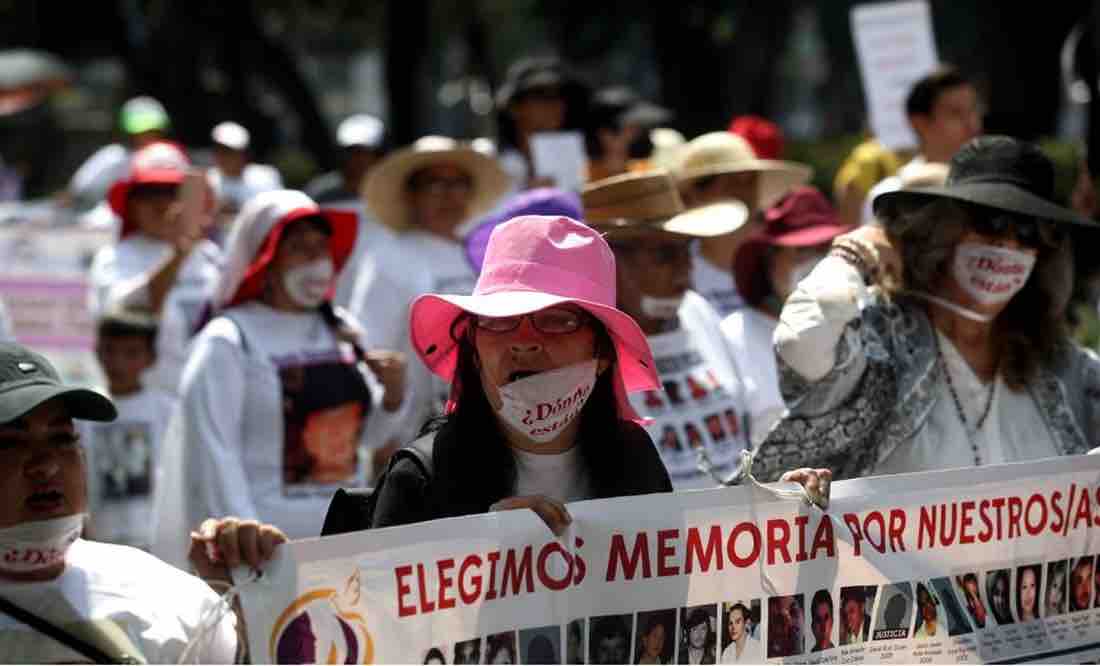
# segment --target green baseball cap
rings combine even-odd
[[[22,417],[40,405],[55,398],[63,399],[71,418],[95,421],[113,421],[117,416],[116,407],[109,398],[93,390],[63,385],[56,370],[44,356],[16,343],[0,343],[0,424],[10,423]]]
[[[138,134],[150,131],[167,129],[169,125],[169,118],[166,110],[162,104],[154,98],[146,96],[141,96],[129,100],[121,107],[119,119],[121,128],[128,134]]]

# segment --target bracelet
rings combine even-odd
[[[877,251],[867,243],[850,238],[841,238],[834,241],[828,254],[841,258],[857,269],[867,284],[877,282],[880,272],[880,268]]]

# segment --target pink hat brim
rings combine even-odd
[[[621,418],[641,423],[645,422],[630,405],[627,393],[658,389],[660,385],[655,369],[655,364],[645,335],[633,319],[617,309],[598,302],[533,291],[502,291],[489,294],[467,296],[426,294],[416,299],[410,308],[410,337],[413,348],[426,366],[435,374],[449,383],[453,381],[458,355],[458,346],[451,334],[453,321],[462,313],[495,317],[523,315],[566,303],[576,304],[600,320],[612,338],[617,356],[616,394]]]

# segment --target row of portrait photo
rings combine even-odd
[[[424,656],[424,664],[506,664],[510,663],[533,664],[677,664],[757,663],[763,660],[760,600],[742,600],[720,604],[711,604],[673,609],[651,610],[628,614],[599,616],[575,620],[563,626],[550,626],[497,633],[430,649]]]
[[[964,601],[970,618],[976,628],[981,628],[1029,622],[1043,618],[1049,618],[1100,607],[1100,570],[1096,566],[1097,556],[1089,555],[1076,558],[1005,567],[956,575],[956,585]]]

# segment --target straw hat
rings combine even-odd
[[[581,195],[586,220],[589,225],[612,236],[621,237],[651,231],[658,231],[694,237],[711,237],[730,233],[741,227],[748,218],[748,211],[744,204],[734,201],[720,203],[685,212],[676,186],[666,171],[623,174],[591,183],[584,188]]]
[[[362,191],[366,203],[384,225],[396,231],[405,231],[412,227],[411,213],[406,196],[408,180],[416,172],[427,167],[441,165],[454,165],[470,174],[473,180],[473,192],[468,211],[470,219],[486,214],[510,188],[510,178],[494,159],[455,139],[439,136],[425,136],[409,146],[392,153],[374,167],[366,178]]]
[[[806,165],[787,161],[759,159],[748,142],[738,135],[723,131],[704,134],[685,144],[680,151],[673,173],[679,186],[698,178],[727,173],[755,172],[759,174],[758,194],[756,202],[746,202],[756,209],[763,209],[773,204],[793,187],[807,183],[813,174],[812,168]]]

